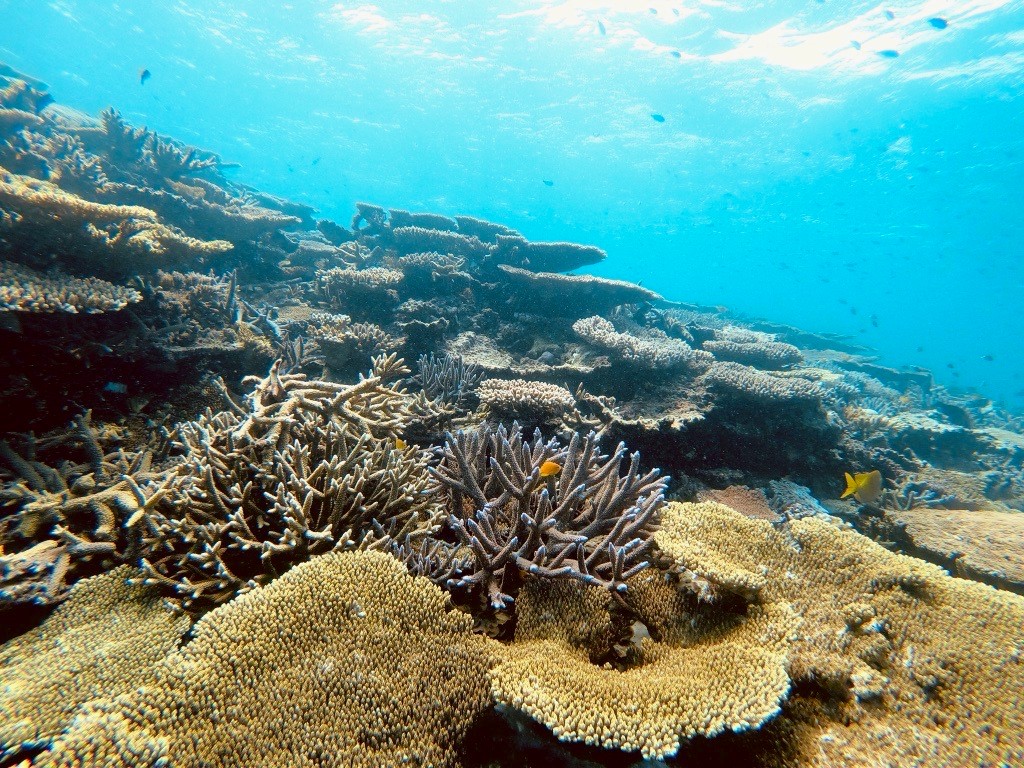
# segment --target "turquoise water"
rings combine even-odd
[[[1024,368],[1021,364],[1024,206],[1024,3],[1001,0],[872,3],[722,2],[480,2],[276,3],[149,0],[142,2],[0,0],[0,60],[46,81],[59,102],[94,113],[113,104],[132,122],[209,149],[241,164],[233,178],[315,206],[326,216],[347,224],[355,201],[498,220],[534,239],[574,240],[602,246],[610,258],[591,272],[638,281],[672,299],[716,305],[812,330],[851,334],[893,364],[923,364],[947,385],[970,387],[1024,409]]]

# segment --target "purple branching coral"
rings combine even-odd
[[[641,474],[639,454],[633,453],[623,474],[626,447],[620,443],[609,457],[599,453],[597,436],[575,433],[567,447],[553,439],[545,442],[538,429],[531,442],[524,439],[518,423],[510,429],[484,427],[472,432],[447,433],[440,464],[432,470],[449,501],[448,527],[461,544],[473,552],[472,566],[464,575],[448,580],[448,588],[474,590],[496,610],[507,609],[526,576],[572,579],[624,593],[627,579],[650,565],[647,559],[667,483],[657,469]]]

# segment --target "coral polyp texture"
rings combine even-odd
[[[302,766],[456,765],[461,738],[489,704],[487,676],[491,652],[482,638],[472,635],[470,618],[447,607],[444,593],[424,579],[411,577],[400,563],[384,553],[334,553],[299,566],[268,587],[253,591],[203,617],[192,629],[190,642],[141,675],[143,680],[125,695],[97,697],[84,707],[72,725],[34,764],[41,766],[233,765]]]
[[[0,763],[21,766],[315,766],[728,765],[769,768],[1024,765],[1024,565],[1024,420],[978,394],[948,391],[924,368],[889,368],[852,340],[666,299],[639,284],[573,272],[615,257],[594,243],[548,242],[474,215],[359,202],[343,224],[234,180],[229,159],[134,124],[113,107],[94,117],[54,103],[44,85],[0,64],[0,639]]]

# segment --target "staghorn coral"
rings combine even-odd
[[[432,354],[420,356],[418,363],[418,371],[414,379],[429,399],[458,407],[473,393],[484,379],[484,374],[478,365],[466,362],[461,356],[449,354],[439,358]]]
[[[48,313],[59,312],[88,314],[119,311],[130,303],[141,301],[142,295],[136,290],[115,285],[95,277],[77,278],[56,272],[43,274],[11,262],[1,262],[0,267],[0,311],[13,311],[35,313]]]
[[[509,608],[522,581],[533,576],[574,579],[620,592],[626,591],[626,579],[648,566],[649,537],[655,528],[666,482],[656,469],[641,475],[638,453],[631,456],[625,476],[620,473],[626,447],[620,443],[610,456],[600,455],[595,434],[583,438],[576,432],[566,447],[553,440],[545,442],[538,429],[531,443],[524,439],[517,424],[510,429],[482,427],[474,432],[448,433],[440,464],[431,470],[447,495],[448,527],[463,546],[473,549],[474,571],[449,584],[456,589],[468,588],[497,611]],[[562,467],[557,475],[541,476],[541,466],[550,461]]]
[[[0,458],[18,474],[18,480],[6,483],[0,490],[0,501],[8,512],[0,521],[0,608],[29,602],[46,605],[63,601],[69,584],[82,577],[138,557],[142,541],[124,526],[133,516],[157,505],[169,490],[168,472],[151,470],[151,451],[104,453],[87,414],[76,418],[71,440],[79,443],[87,458],[86,463],[62,462],[58,470],[32,458],[24,458],[8,444],[0,440]]]
[[[550,317],[564,317],[579,318],[610,311],[620,305],[659,301],[660,295],[633,283],[588,275],[563,275],[555,273],[531,271],[499,263],[502,294],[512,308]]]
[[[168,586],[185,604],[221,602],[278,576],[300,562],[328,552],[354,548],[386,548],[391,538],[415,541],[438,528],[439,509],[430,491],[425,454],[414,448],[397,449],[390,435],[403,412],[403,394],[383,381],[408,371],[382,359],[364,381],[349,386],[307,381],[302,374],[278,375],[277,365],[249,397],[249,411],[239,406],[179,426],[175,435],[186,458],[171,500],[138,516],[147,553],[143,565],[147,583]]]
[[[0,758],[10,758],[22,750],[32,750],[53,740],[70,724],[82,704],[97,697],[125,695],[143,681],[151,667],[174,649],[189,625],[188,619],[169,610],[153,590],[129,584],[132,569],[124,565],[111,572],[80,581],[71,591],[69,597],[40,626],[0,647]]]
[[[1017,703],[1023,690],[1024,598],[977,583],[952,578],[935,566],[888,551],[860,535],[813,518],[793,520],[779,530],[716,504],[671,504],[666,510],[661,531],[655,535],[659,548],[682,568],[692,567],[699,578],[736,580],[744,573],[759,575],[763,582],[756,598],[764,604],[788,603],[803,621],[787,665],[796,690],[782,710],[794,753],[785,764],[806,766],[947,765],[1013,764],[1024,751],[1024,713]]]
[[[649,329],[644,337],[617,332],[612,322],[597,315],[575,321],[572,327],[578,336],[593,346],[609,351],[620,360],[634,364],[641,368],[660,370],[688,367],[699,369],[706,367],[713,360],[708,352],[693,349],[683,341],[671,338],[657,329]]]
[[[456,768],[459,745],[471,724],[489,705],[486,672],[493,662],[489,643],[470,633],[470,618],[448,607],[444,593],[424,579],[411,577],[400,563],[382,552],[330,554],[295,568],[272,585],[249,593],[198,620],[190,643],[157,666],[144,683],[125,695],[99,698],[84,707],[67,732],[35,761],[38,768],[82,766],[200,765],[284,767],[307,766],[358,768],[405,764]]]

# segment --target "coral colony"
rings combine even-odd
[[[730,316],[726,310],[671,303],[639,285],[571,272],[607,257],[597,246],[533,241],[498,223],[359,204],[349,226],[315,218],[313,210],[228,181],[221,158],[129,124],[113,109],[95,118],[53,105],[48,94],[12,74],[0,79],[0,396],[5,425],[0,447],[0,752],[4,766],[448,766],[704,764],[775,766],[1016,764],[1024,748],[1024,425],[980,397],[951,395],[923,369],[888,369],[845,340]]]

